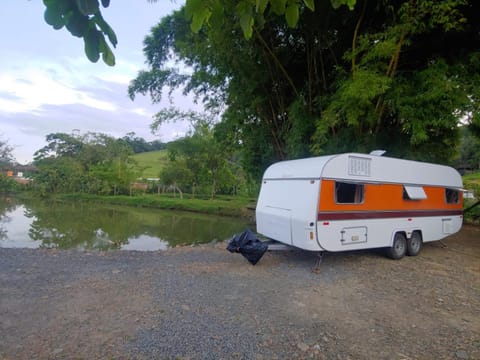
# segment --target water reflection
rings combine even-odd
[[[0,247],[16,247],[78,249],[96,249],[105,250],[110,249],[133,250],[161,250],[178,245],[204,243],[216,240],[224,240],[245,229],[248,225],[246,221],[230,218],[190,213],[104,205],[83,202],[51,203],[28,200],[20,202],[3,198],[0,202]]]

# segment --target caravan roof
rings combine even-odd
[[[451,167],[428,163],[357,153],[344,153],[346,154],[333,155],[278,162],[272,165],[265,171],[264,180],[275,179],[311,179],[328,178],[352,181],[416,184],[462,188],[462,179],[459,173]]]

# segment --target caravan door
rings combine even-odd
[[[257,228],[258,232],[272,239],[307,250],[320,250],[316,239],[316,225],[318,196],[320,183],[319,179],[268,179],[263,181],[256,210]]]

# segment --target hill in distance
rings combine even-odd
[[[163,167],[168,161],[167,152],[166,150],[159,150],[155,151],[140,153],[133,155],[132,158],[137,162],[139,167],[143,169],[141,177],[146,178],[158,178],[160,171]]]

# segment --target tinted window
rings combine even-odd
[[[445,198],[447,203],[450,204],[458,204],[459,202],[460,197],[459,192],[458,190],[450,189],[446,188],[445,191]]]
[[[341,182],[335,182],[335,194],[337,203],[362,203],[364,199],[364,185],[362,184],[347,183]]]

